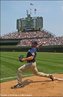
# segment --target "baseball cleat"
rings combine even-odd
[[[50,78],[53,82],[54,80],[54,79],[53,75],[50,74]]]
[[[19,84],[15,85],[12,87],[11,88],[11,89],[20,88],[24,86],[23,84]]]

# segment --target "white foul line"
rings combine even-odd
[[[6,80],[10,79],[17,78],[17,76],[12,76],[14,77],[9,77],[1,78],[0,81]],[[28,75],[23,75],[23,77],[32,76],[34,74],[26,74]]]
[[[2,78],[0,79],[1,81],[4,80],[16,78],[16,76],[12,76],[14,77],[8,77]]]

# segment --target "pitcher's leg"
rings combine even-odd
[[[38,75],[38,76],[50,78],[53,82],[55,79],[52,74],[47,74],[42,72],[38,72],[37,68],[34,69],[34,74]]]
[[[36,75],[44,77],[49,77],[49,74],[48,74],[41,72],[38,71],[37,67],[35,67],[33,73]]]
[[[19,68],[18,69],[17,75],[18,83],[22,83],[22,73],[25,72],[25,71],[30,69],[31,68],[31,64],[33,63],[29,63],[25,64]]]
[[[19,69],[18,67],[17,76],[18,83],[22,83],[22,74],[25,67],[25,65],[21,66]]]
[[[39,72],[36,66],[36,63],[32,64],[34,65],[34,68],[32,70],[34,74],[42,77],[46,77],[52,79],[53,82],[54,78],[51,74],[47,74],[42,72]]]

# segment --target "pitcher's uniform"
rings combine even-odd
[[[30,48],[27,53],[27,54],[26,58],[27,57],[33,56],[33,59],[31,61],[27,61],[27,64],[25,64],[19,68],[18,69],[18,83],[21,83],[22,81],[22,72],[26,72],[24,71],[28,70],[32,71],[33,74],[44,77],[50,77],[50,75],[48,74],[43,73],[38,71],[36,64],[36,48]]]

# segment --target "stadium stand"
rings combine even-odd
[[[20,41],[17,46],[30,46],[32,40],[38,41],[38,44],[42,44],[40,45],[44,46],[57,45],[63,45],[63,37],[55,37],[51,38],[47,38],[37,39],[36,38],[32,39],[25,39]]]
[[[2,35],[2,39],[17,39],[30,38],[38,38],[42,37],[40,38],[47,37],[54,37],[51,33],[45,30],[41,30],[43,31],[30,32],[21,32],[23,33],[19,32],[15,32],[7,34],[3,36]]]
[[[15,49],[21,47],[27,47],[31,46],[31,41],[34,40],[35,40],[39,43],[37,44],[41,44],[42,47],[45,46],[43,47],[50,46],[48,47],[53,46],[58,46],[63,47],[63,36],[61,37],[57,37],[46,30],[44,30],[40,31],[28,32],[16,32],[10,33],[0,37],[0,39],[1,51],[2,49],[6,50],[3,48],[10,48],[11,47]]]

